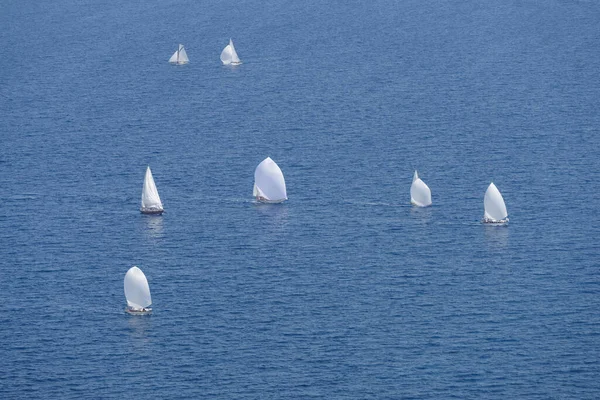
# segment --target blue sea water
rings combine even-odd
[[[553,398],[591,399],[600,397],[600,159],[600,3],[572,0],[479,2],[442,0],[306,1],[195,1],[3,0],[0,9],[0,398],[146,398],[309,399],[458,398],[462,399]],[[280,205],[258,205],[251,199],[254,167],[269,155],[285,172],[289,201]],[[150,317],[133,317],[124,313],[123,276],[132,265],[138,265],[149,279],[154,311]],[[484,192],[492,180],[507,200],[509,227],[482,226]],[[146,164],[151,167],[167,213],[160,217],[140,215],[139,202]],[[409,189],[415,168],[432,190],[433,207],[418,210],[410,205]],[[235,68],[220,66],[219,53],[231,37],[244,64]],[[191,64],[175,67],[166,62],[179,43],[185,44]]]

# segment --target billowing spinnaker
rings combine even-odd
[[[226,65],[230,64],[232,61],[232,49],[230,45],[227,45],[223,50],[220,56],[220,58],[223,64]]]
[[[221,61],[224,65],[235,64],[239,64],[240,60],[238,56],[234,46],[232,40],[230,39],[229,43],[223,50],[220,56]]]
[[[417,171],[415,171],[410,191],[412,204],[421,207],[426,207],[432,205],[431,196],[431,192],[429,188],[418,176]]]
[[[162,210],[163,208],[153,177],[149,165],[146,171],[143,188],[141,200],[141,204],[142,210],[147,209],[158,209]]]
[[[484,206],[485,210],[484,217],[485,219],[495,221],[500,221],[506,219],[508,215],[503,197],[495,185],[491,183],[486,191],[484,199]]]
[[[268,157],[258,165],[255,171],[255,193],[269,201],[282,201],[287,200],[286,186],[283,174],[281,170],[275,162],[269,157]]]
[[[135,265],[134,267],[130,268],[126,274],[124,280],[124,291],[128,306],[134,309],[140,309],[148,307],[152,304],[149,286],[145,274]]]

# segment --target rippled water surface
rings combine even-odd
[[[61,0],[46,2],[6,0],[0,7],[0,357],[0,398],[225,398],[229,399],[388,398],[598,398],[600,391],[600,252],[599,248],[600,4],[584,1],[390,1],[141,1],[115,2]],[[251,198],[254,167],[268,155],[279,164],[287,180],[289,201],[280,205],[257,205]],[[149,279],[154,311],[150,317],[133,317],[124,313],[123,276],[131,265],[138,265]],[[483,194],[492,180],[506,199],[510,226],[482,226]],[[150,165],[167,212],[161,217],[140,215],[139,204],[145,165]],[[411,208],[409,190],[415,168],[432,190],[433,207]],[[220,66],[219,53],[232,37],[243,65],[233,68]],[[191,63],[177,68],[166,62],[179,43],[185,44]]]

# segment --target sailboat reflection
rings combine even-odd
[[[161,238],[163,237],[163,231],[164,217],[152,215],[148,215],[143,217],[144,223],[144,231],[147,236],[154,239]]]
[[[486,241],[490,246],[503,249],[508,246],[509,240],[509,234],[510,228],[506,225],[499,225],[483,224]]]

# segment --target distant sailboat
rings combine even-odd
[[[145,214],[162,214],[164,210],[149,166],[148,166],[146,171],[141,199],[141,212]]]
[[[187,55],[186,51],[183,45],[179,44],[178,50],[176,50],[169,60],[169,63],[180,65],[189,63],[189,59]]]
[[[484,205],[485,209],[483,221],[485,223],[490,223],[503,224],[509,222],[507,211],[503,197],[495,185],[491,183],[486,191],[484,199]]]
[[[269,157],[268,157],[258,165],[255,171],[255,180],[253,192],[253,196],[260,202],[273,203],[280,203],[287,200],[286,186],[284,177],[282,172],[278,165]]]
[[[230,39],[229,43],[223,50],[220,56],[221,61],[225,65],[238,65],[242,63],[239,58],[236,51],[234,46],[232,40]]]
[[[432,205],[431,196],[431,192],[428,186],[420,179],[416,170],[415,171],[410,191],[411,197],[411,204],[420,207],[426,207]]]
[[[149,307],[152,303],[148,282],[145,275],[137,266],[134,266],[129,269],[124,278],[124,290],[127,303],[126,311],[131,314],[145,314],[153,311]]]

